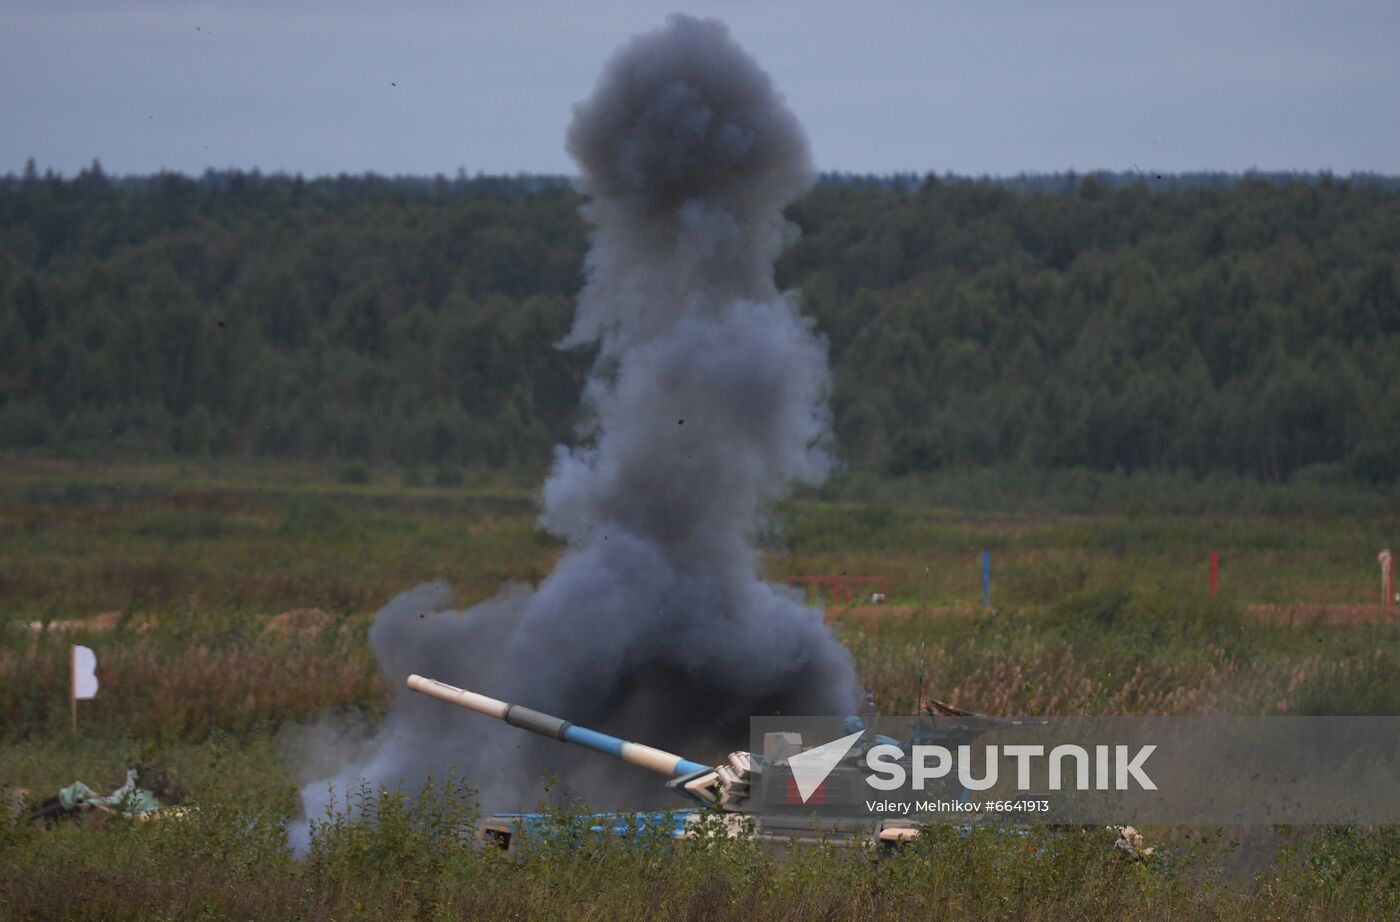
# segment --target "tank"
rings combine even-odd
[[[709,766],[663,750],[617,738],[523,706],[516,705],[413,674],[407,679],[408,688],[534,733],[597,752],[665,777],[667,788],[704,807],[622,814],[595,814],[579,817],[562,829],[556,820],[542,813],[504,813],[487,816],[477,825],[477,843],[520,855],[534,843],[564,835],[575,838],[583,832],[625,838],[642,829],[659,831],[675,842],[716,833],[743,837],[779,854],[792,847],[819,846],[886,851],[917,834],[917,823],[896,819],[863,820],[820,818],[807,814],[751,814],[750,785],[763,782],[764,756],[744,751],[733,752],[720,766]],[[795,734],[770,734],[764,745],[768,755],[780,762],[785,755],[802,751]],[[839,789],[841,770],[837,769],[826,784]],[[781,784],[791,780],[769,773],[770,782]]]
[[[540,735],[597,752],[664,777],[668,788],[701,807],[639,813],[600,813],[574,818],[582,823],[580,830],[623,838],[641,829],[660,830],[676,841],[715,833],[714,819],[726,833],[782,850],[796,846],[855,847],[886,853],[917,834],[924,821],[911,818],[853,818],[816,815],[810,806],[856,803],[870,795],[864,783],[863,756],[871,745],[901,742],[872,732],[861,717],[847,717],[844,730],[864,736],[820,783],[817,796],[799,797],[788,761],[806,751],[799,733],[765,733],[762,752],[734,751],[718,766],[709,766],[680,755],[578,726],[567,720],[417,675],[407,678],[407,688]],[[933,727],[912,726],[905,744],[933,742],[955,746],[1010,722],[935,702],[923,709],[928,716],[946,718]],[[526,842],[558,834],[558,824],[548,814],[505,813],[488,816],[477,825],[476,841],[515,853]],[[969,793],[954,783],[929,795],[965,799]],[[756,811],[751,792],[761,792],[762,813]],[[1020,836],[1021,830],[1003,829],[1006,834]]]

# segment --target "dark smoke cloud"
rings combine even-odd
[[[592,423],[582,448],[559,448],[544,491],[541,525],[567,542],[558,566],[537,588],[512,587],[464,613],[451,610],[451,590],[435,583],[401,595],[379,612],[369,638],[383,675],[396,690],[412,671],[700,759],[743,744],[750,715],[774,713],[847,713],[858,693],[849,656],[793,591],[758,579],[761,561],[753,540],[770,506],[796,482],[818,484],[829,472],[825,343],[773,280],[773,263],[794,232],[781,209],[810,186],[814,175],[803,130],[759,66],[718,23],[674,15],[661,29],[632,39],[611,59],[591,97],[576,106],[566,145],[581,167],[586,217],[593,227],[584,288],[567,344],[598,343],[600,356],[582,397]],[[531,806],[547,771],[600,808],[630,805],[636,790],[660,791],[659,782],[633,769],[401,690],[366,758],[303,792],[309,816],[318,816],[328,783],[414,783],[451,769],[482,789],[485,808]]]

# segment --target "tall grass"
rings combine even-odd
[[[275,729],[283,724],[350,709],[377,711],[385,698],[363,641],[352,643],[343,634],[329,630],[317,638],[251,637],[173,644],[146,638],[78,637],[102,651],[99,661],[101,692],[95,699],[80,703],[83,724],[114,724],[142,737],[201,739],[216,731],[243,734]],[[6,737],[59,733],[68,721],[69,637],[42,639],[22,648],[0,649],[0,675],[14,678],[0,683],[0,712]]]
[[[625,837],[587,835],[587,818],[558,812],[547,825],[558,833],[540,835],[517,854],[473,847],[467,838],[477,812],[470,788],[449,781],[407,798],[397,791],[362,789],[313,826],[306,860],[295,860],[286,846],[282,819],[262,807],[211,801],[197,803],[183,817],[143,823],[73,822],[46,830],[0,818],[0,916],[17,919],[290,918],[311,920],[414,918],[641,919],[975,918],[980,919],[1361,919],[1389,917],[1400,907],[1396,857],[1399,840],[1394,830],[1340,830],[1293,838],[1259,874],[1225,881],[1211,869],[1221,856],[1195,847],[1164,846],[1148,861],[1135,861],[1110,847],[1115,833],[1100,829],[1035,829],[1020,837],[946,826],[928,828],[902,849],[886,856],[851,848],[766,849],[745,838],[710,834],[679,842],[641,831]]]

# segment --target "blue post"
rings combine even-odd
[[[991,562],[991,556],[989,551],[984,551],[982,555],[982,606],[985,608],[990,606],[990,600]]]

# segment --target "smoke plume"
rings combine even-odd
[[[849,656],[794,591],[763,581],[754,540],[768,510],[795,483],[817,484],[829,473],[825,343],[774,280],[774,261],[796,232],[781,212],[815,177],[804,132],[757,62],[733,41],[722,23],[674,15],[662,28],[630,40],[610,61],[592,95],[575,107],[566,146],[582,170],[583,214],[592,227],[584,287],[566,345],[598,343],[598,358],[582,396],[589,423],[580,448],[559,448],[544,490],[540,525],[567,543],[557,567],[537,588],[514,586],[465,612],[451,610],[451,591],[437,583],[398,596],[378,613],[369,638],[380,668],[397,699],[363,760],[302,792],[309,816],[317,816],[329,782],[340,789],[360,778],[393,786],[451,770],[481,789],[485,808],[532,806],[546,771],[599,808],[630,806],[636,790],[661,791],[660,782],[642,772],[408,692],[401,683],[412,671],[564,717],[571,721],[701,759],[744,744],[751,714],[850,712],[857,686]]]

